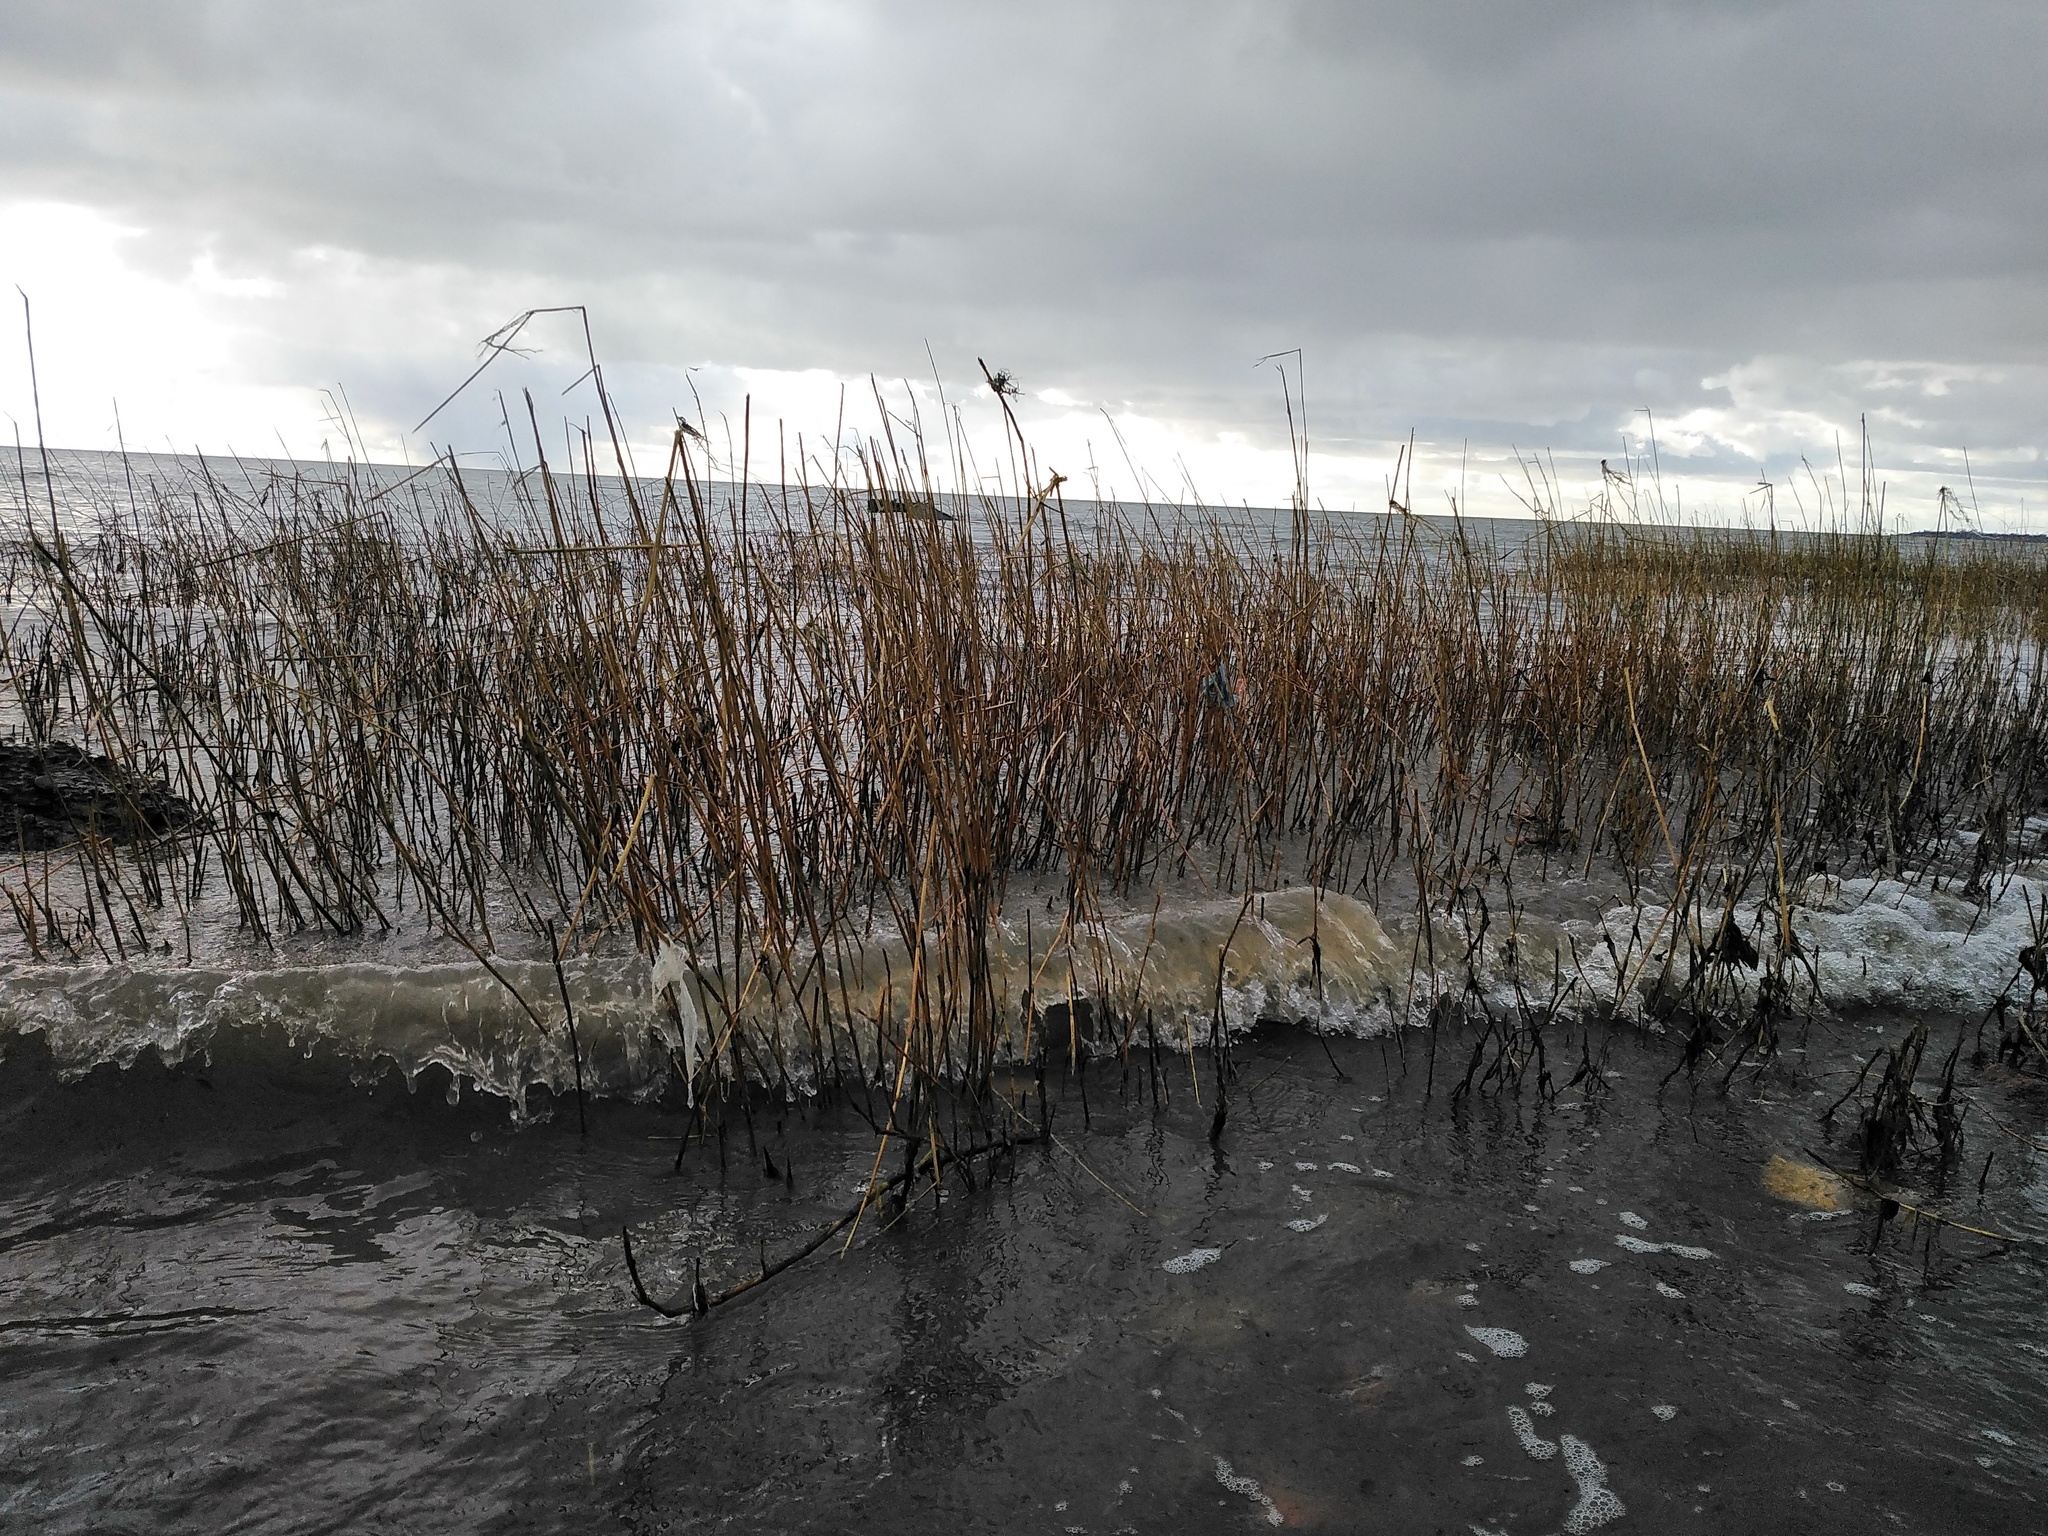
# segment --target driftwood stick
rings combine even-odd
[[[667,1319],[701,1314],[733,1300],[802,1262],[851,1225],[875,1199],[913,1180],[922,1169],[929,1168],[935,1179],[943,1176],[946,1169],[1040,1140],[1038,1133],[1027,1125],[1014,1133],[957,1152],[941,1147],[934,1158],[929,1152],[909,1169],[872,1184],[860,1201],[818,1231],[800,1247],[772,1263],[764,1261],[758,1271],[715,1294],[706,1294],[700,1280],[694,1285],[691,1305],[667,1306],[650,1295],[640,1275],[628,1227],[622,1227],[621,1236],[629,1275],[637,1299]]]

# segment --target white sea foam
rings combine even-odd
[[[1656,1254],[1669,1254],[1695,1261],[1711,1260],[1716,1256],[1711,1250],[1693,1245],[1655,1243],[1626,1233],[1616,1234],[1616,1245],[1629,1252],[1643,1255]]]
[[[1631,1211],[1624,1210],[1618,1213],[1618,1220],[1624,1225],[1636,1230],[1647,1230],[1649,1223],[1646,1219]]]
[[[1527,1410],[1520,1405],[1510,1405],[1506,1411],[1512,1429],[1523,1450],[1532,1458],[1538,1460],[1549,1460],[1557,1454],[1558,1448],[1557,1443],[1545,1440],[1537,1434],[1532,1420]]]
[[[1466,1325],[1465,1332],[1501,1358],[1519,1358],[1527,1353],[1527,1344],[1523,1336],[1510,1330],[1493,1327],[1481,1327]]]
[[[1327,1212],[1311,1218],[1298,1218],[1287,1223],[1288,1228],[1297,1233],[1307,1233],[1315,1230],[1327,1222],[1328,1218]]]
[[[1664,1404],[1652,1405],[1651,1412],[1660,1420],[1668,1422],[1674,1418],[1678,1411],[1674,1405]]]
[[[1579,1501],[1565,1517],[1562,1528],[1570,1536],[1580,1536],[1626,1514],[1625,1506],[1606,1485],[1607,1469],[1586,1443],[1567,1433],[1559,1438],[1566,1469],[1578,1487]]]
[[[1878,1299],[1882,1294],[1879,1289],[1864,1283],[1852,1282],[1844,1282],[1843,1290],[1852,1295],[1866,1299]]]
[[[1284,1524],[1284,1517],[1255,1480],[1236,1473],[1229,1461],[1217,1456],[1215,1463],[1217,1481],[1227,1490],[1245,1497],[1259,1505],[1268,1524],[1277,1527]]]
[[[1817,1001],[1835,1008],[1859,1006],[1970,1012],[1987,1006],[2013,978],[2019,951],[2032,942],[2027,911],[2048,895],[2048,867],[2024,863],[1990,885],[1981,904],[1921,879],[1810,877],[1798,890],[1789,912],[1800,955],[1787,972],[1796,1005]],[[1610,910],[1599,923],[1567,922],[1561,929],[1576,941],[1582,987],[1592,996],[1614,999],[1620,982],[1603,930],[1628,959],[1625,973],[1637,986],[1618,1002],[1625,1013],[1639,1012],[1674,937],[1667,909],[1651,906]],[[1756,944],[1762,963],[1755,972],[1734,967],[1718,980],[1732,1006],[1748,1006],[1778,956],[1777,908],[1759,903],[1737,908],[1735,923]],[[1705,948],[1702,935],[1679,935],[1677,964],[1683,966],[1686,941]],[[1650,964],[1643,964],[1642,942],[1663,930]]]
[[[1165,1261],[1161,1267],[1170,1274],[1189,1274],[1215,1262],[1222,1256],[1222,1248],[1197,1248],[1187,1253]]]
[[[1346,1162],[1333,1162],[1328,1165],[1330,1169],[1356,1175],[1362,1174],[1362,1169],[1357,1165]]]
[[[1592,1275],[1609,1266],[1609,1261],[1587,1258],[1572,1260],[1568,1267],[1574,1272],[1581,1275]]]

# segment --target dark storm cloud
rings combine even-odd
[[[615,360],[895,370],[935,347],[997,352],[1036,381],[1220,424],[1242,419],[1258,352],[1307,344],[1337,415],[1365,436],[1418,417],[1607,425],[1626,405],[1711,406],[1728,398],[1699,380],[1755,356],[2021,364],[2048,342],[2048,168],[2036,72],[2048,49],[2048,7],[2028,4],[1597,3],[1029,5],[374,3],[14,3],[0,13],[0,193],[89,202],[150,230],[135,255],[180,272],[203,247],[228,271],[281,272],[311,249],[480,276],[476,291],[588,300]]]

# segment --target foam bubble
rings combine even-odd
[[[1568,1267],[1574,1272],[1581,1275],[1592,1275],[1609,1266],[1609,1261],[1587,1258],[1572,1260]]]
[[[1559,1438],[1566,1469],[1579,1488],[1579,1503],[1564,1517],[1563,1530],[1570,1536],[1580,1536],[1625,1514],[1625,1506],[1606,1485],[1607,1472],[1602,1462],[1586,1443],[1567,1433]]]
[[[1712,1259],[1716,1256],[1711,1250],[1691,1245],[1654,1243],[1626,1233],[1616,1235],[1616,1245],[1629,1252],[1639,1254],[1669,1254],[1695,1261]]]
[[[1843,1286],[1844,1291],[1859,1298],[1876,1299],[1880,1297],[1882,1293],[1878,1288],[1859,1282],[1845,1282]]]
[[[1657,1404],[1651,1406],[1651,1411],[1659,1420],[1667,1422],[1675,1418],[1678,1410],[1674,1405],[1664,1404]]]
[[[1187,1253],[1165,1261],[1162,1267],[1166,1272],[1174,1274],[1189,1274],[1217,1261],[1222,1255],[1221,1248],[1197,1248]]]
[[[1284,1517],[1269,1497],[1265,1495],[1256,1480],[1236,1474],[1229,1461],[1217,1456],[1215,1464],[1217,1481],[1229,1491],[1244,1496],[1262,1507],[1267,1524],[1277,1527],[1284,1524]]]
[[[1639,1231],[1648,1229],[1649,1223],[1646,1219],[1631,1211],[1624,1210],[1618,1213],[1618,1219],[1622,1224]]]
[[[1315,1230],[1323,1225],[1328,1219],[1327,1213],[1323,1213],[1311,1218],[1298,1218],[1287,1223],[1287,1227],[1291,1230],[1298,1233],[1306,1233]]]
[[[1358,1165],[1346,1162],[1333,1162],[1328,1165],[1330,1169],[1356,1175],[1361,1174],[1362,1170]]]
[[[1789,913],[1802,960],[1785,971],[1797,1006],[1817,999],[1835,1008],[1874,1007],[1966,1013],[1985,1007],[2009,981],[2020,949],[2032,942],[2028,906],[2038,910],[2048,882],[2037,865],[1998,881],[1982,904],[1918,883],[1895,879],[1813,877],[1797,891]],[[1598,923],[1567,922],[1561,930],[1575,940],[1581,981],[1591,996],[1614,997],[1622,981],[1602,933],[1611,934],[1618,952],[1631,953],[1630,936],[1670,927],[1667,909],[1652,905],[1611,909]],[[1778,919],[1776,907],[1759,904],[1736,909],[1735,926],[1755,937],[1763,962],[1754,973],[1733,968],[1714,979],[1737,1006],[1754,1003],[1760,979],[1775,973]],[[1638,987],[1619,1003],[1625,1013],[1640,1013],[1660,962],[1642,963],[1638,945],[1626,970]]]
[[[1527,1344],[1523,1336],[1510,1330],[1492,1327],[1477,1327],[1467,1324],[1464,1331],[1501,1358],[1519,1358],[1527,1353]]]
[[[1525,1384],[1524,1389],[1525,1394],[1533,1399],[1546,1399],[1553,1390],[1553,1385],[1531,1381]]]
[[[1655,1285],[1655,1289],[1659,1295],[1668,1299],[1683,1299],[1685,1294],[1681,1290],[1659,1280]]]
[[[1547,1460],[1555,1456],[1558,1450],[1557,1444],[1543,1439],[1537,1434],[1532,1420],[1527,1410],[1520,1405],[1510,1405],[1506,1411],[1511,1426],[1522,1448],[1533,1460]]]

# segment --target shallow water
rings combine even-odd
[[[844,1258],[837,1245],[700,1321],[664,1322],[632,1300],[618,1233],[630,1221],[651,1287],[676,1295],[699,1256],[712,1289],[844,1210],[874,1161],[874,1138],[852,1113],[753,1105],[755,1152],[742,1122],[671,1171],[677,1116],[614,1102],[517,1128],[493,1099],[352,1084],[345,1065],[289,1059],[103,1069],[63,1083],[33,1040],[12,1043],[0,1079],[0,1518],[7,1531],[985,1530],[1124,1531],[2026,1530],[2040,1527],[2048,1466],[2048,1341],[2041,1248],[1879,1224],[1867,1205],[1823,1219],[1765,1189],[1768,1159],[1827,1151],[1816,1115],[1890,1024],[1815,1026],[1811,1055],[1729,1094],[1671,1083],[1672,1042],[1619,1031],[1598,1097],[1447,1102],[1469,1041],[1443,1036],[1430,1085],[1428,1034],[1362,1042],[1267,1031],[1244,1043],[1220,1152],[1183,1057],[1160,1063],[1172,1101],[1156,1112],[1142,1055],[1124,1087],[1113,1065],[1052,1088],[1054,1141],[891,1219],[872,1212]],[[1942,1204],[1971,1225],[2048,1236],[2048,1166],[1973,1118],[1966,1170]],[[2009,1127],[2040,1133],[2043,1103],[1989,1066],[1977,1085]]]

